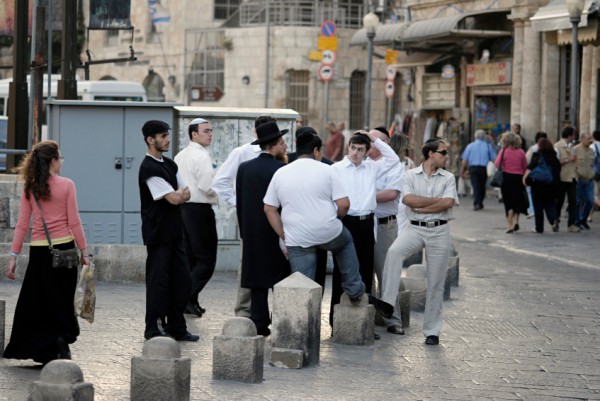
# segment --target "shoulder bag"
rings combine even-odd
[[[48,229],[46,224],[40,204],[38,198],[34,195],[35,201],[40,211],[41,216],[44,230],[47,239],[49,244],[49,248],[52,255],[52,266],[55,268],[68,268],[77,267],[80,261],[79,256],[79,251],[75,248],[64,250],[55,249],[52,244]]]
[[[549,184],[553,182],[553,176],[552,171],[548,165],[545,161],[544,157],[540,153],[540,158],[535,168],[531,170],[528,176],[532,181],[540,183]]]
[[[600,151],[596,142],[594,145],[595,150],[594,165],[594,180],[596,181],[600,181]]]
[[[499,166],[494,174],[490,185],[493,187],[501,187],[503,183],[503,177],[502,164],[504,155],[506,148],[505,148],[501,150],[502,153],[500,161]]]

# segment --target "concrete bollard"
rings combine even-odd
[[[406,290],[410,292],[410,307],[412,311],[423,312],[425,307],[427,288],[427,275],[426,266],[422,264],[416,264],[409,267],[403,280]]]
[[[176,341],[168,337],[155,337],[145,342],[141,357],[131,357],[131,380],[130,397],[131,401],[153,400],[186,401],[190,399],[191,358],[181,358],[180,348]]]
[[[373,305],[369,305],[366,293],[362,298],[359,306],[353,306],[347,294],[343,293],[340,300],[340,303],[334,306],[332,342],[347,345],[372,345],[374,341],[374,323],[375,309]]]
[[[451,284],[452,278],[450,269],[447,269],[446,273],[446,277],[445,281],[444,286],[443,300],[445,301],[450,300],[451,294]]]
[[[451,285],[455,287],[459,286],[459,256],[449,256],[448,268],[451,273]]]
[[[403,267],[406,268],[410,267],[411,265],[424,263],[423,262],[423,250],[421,250],[416,253],[403,260]]]
[[[298,369],[302,368],[303,364],[303,351],[299,350],[291,349],[273,348],[270,355],[270,365],[281,368]]]
[[[4,300],[0,300],[0,358],[2,358],[3,353],[4,349],[5,339],[5,302]]]
[[[248,318],[242,317],[235,317],[226,321],[223,327],[221,335],[215,337],[213,341],[213,379],[218,380],[229,380],[250,383],[259,383],[263,381],[264,347],[264,337],[261,335],[257,335],[255,324]]]
[[[290,349],[303,351],[303,367],[319,365],[321,317],[321,307],[322,287],[301,273],[296,272],[275,285],[273,291],[272,334],[272,348]]]
[[[41,371],[39,380],[35,381],[31,386],[28,401],[94,401],[94,389],[92,383],[85,383],[83,374],[79,366],[71,360],[62,360],[54,360],[45,365]]]
[[[410,291],[402,290],[399,293],[400,315],[402,322],[402,328],[406,328],[410,327],[410,321],[411,299],[411,295]]]

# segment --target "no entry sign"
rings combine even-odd
[[[329,81],[332,79],[333,75],[333,70],[332,66],[323,64],[321,64],[319,68],[318,74],[319,78],[323,81]]]

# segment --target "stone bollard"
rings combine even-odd
[[[303,367],[319,365],[321,317],[321,307],[322,287],[301,273],[296,272],[275,285],[273,291],[272,334],[272,344],[273,348],[297,350],[303,351]]]
[[[411,266],[407,269],[405,277],[402,280],[407,291],[410,291],[410,306],[412,311],[423,312],[425,307],[427,288],[427,275],[426,266],[422,264],[416,264]]]
[[[191,358],[181,358],[180,348],[176,341],[168,337],[155,337],[145,342],[141,357],[131,357],[131,382],[130,397],[131,401],[154,400],[177,401],[190,399],[190,386]]]
[[[340,303],[334,306],[332,342],[347,345],[372,345],[374,342],[374,322],[375,310],[374,306],[368,303],[368,298],[366,294],[362,297],[361,302],[359,306],[353,306],[347,294],[343,293],[340,300]]]
[[[411,295],[410,291],[402,290],[399,293],[400,315],[402,322],[402,328],[406,328],[410,327],[410,321],[411,299]]]
[[[412,255],[405,259],[404,258],[403,267],[407,268],[415,264],[419,264],[423,263],[423,250],[421,250],[416,253]]]
[[[443,300],[445,301],[450,300],[451,294],[451,284],[452,278],[450,269],[448,268],[446,272],[446,277],[445,281],[444,286]]]
[[[3,353],[4,349],[5,337],[5,302],[4,300],[0,300],[0,358],[2,358]]]
[[[450,256],[449,259],[448,264],[448,268],[451,273],[451,285],[455,287],[459,286],[459,256]]]
[[[35,381],[31,386],[28,401],[94,401],[94,389],[92,383],[85,383],[83,374],[79,366],[71,360],[61,360],[54,360],[45,365],[41,371],[39,380]]]
[[[255,324],[249,318],[241,317],[235,317],[226,321],[223,327],[221,335],[215,337],[213,341],[213,379],[218,380],[229,380],[250,383],[259,383],[263,381],[264,347],[264,337],[261,335],[257,335]]]

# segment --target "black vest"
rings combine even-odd
[[[141,164],[139,172],[139,184],[141,205],[142,233],[143,240],[145,245],[154,245],[178,241],[182,240],[182,231],[180,211],[179,206],[170,204],[165,198],[155,201],[146,183],[147,179],[154,177],[162,178],[170,184],[175,191],[178,187],[176,173],[177,175],[178,168],[175,162],[169,158],[163,157],[163,162],[159,162],[150,156],[146,156]]]

